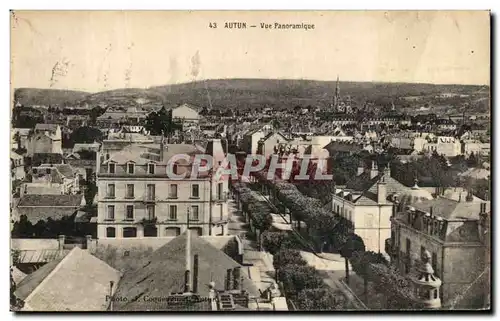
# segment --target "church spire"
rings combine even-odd
[[[333,104],[334,112],[338,112],[339,111],[340,97],[340,92],[339,79],[339,75],[337,75],[336,86],[335,91],[335,95],[333,100]]]

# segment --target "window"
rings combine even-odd
[[[33,174],[37,174],[37,169],[35,168],[32,169]]]
[[[425,247],[421,246],[420,260],[421,259],[422,261],[426,250]]]
[[[405,273],[409,273],[410,271],[411,259],[410,255],[411,249],[411,242],[407,237],[406,239],[406,261],[404,265],[405,271]]]
[[[190,220],[197,221],[199,220],[199,206],[197,205],[195,205],[191,207],[191,211]]]
[[[108,152],[106,155],[106,160],[109,160],[110,156]]]
[[[223,183],[218,183],[217,188],[217,199],[222,200],[223,196]]]
[[[49,176],[51,174],[51,170],[49,167],[47,170],[46,168],[46,172]]]
[[[432,260],[431,265],[434,271],[435,275],[439,277],[437,267],[437,253],[433,252],[432,255]]]
[[[128,174],[134,174],[134,168],[135,170],[134,166],[135,167],[133,163],[128,163],[127,166],[127,170]]]
[[[115,184],[108,184],[107,189],[107,198],[115,198]]]
[[[195,198],[199,198],[199,184],[193,184],[192,187],[192,191],[191,196]]]
[[[148,173],[151,174],[155,174],[155,165],[154,163],[150,163],[149,165],[148,163]]]
[[[153,205],[148,205],[147,208],[147,215],[149,220],[151,220],[155,218],[155,206]]]
[[[178,165],[174,163],[172,167],[172,170],[173,174],[178,174]]]
[[[107,209],[107,219],[110,220],[114,220],[115,216],[115,206],[113,205],[109,205]]]
[[[109,165],[108,163],[108,173],[114,174],[115,172],[115,165],[114,163],[110,163]]]
[[[132,184],[127,184],[126,193],[126,198],[134,198],[134,185]]]
[[[177,198],[177,184],[171,184],[170,187],[169,198]]]
[[[169,214],[169,220],[177,220],[177,206],[175,205],[170,205]]]
[[[155,185],[153,184],[147,184],[147,199],[150,200],[155,200]]]
[[[123,228],[123,237],[126,238],[133,238],[137,237],[137,229],[134,227],[127,227]]]
[[[134,206],[132,205],[127,205],[126,208],[126,216],[125,218],[129,220],[134,218]]]
[[[106,237],[109,238],[115,238],[116,234],[116,232],[115,228],[111,227],[108,227],[106,230]]]
[[[156,226],[150,225],[148,225],[144,227],[144,237],[157,237],[158,233],[158,230]]]

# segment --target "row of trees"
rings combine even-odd
[[[26,215],[21,215],[19,221],[15,222],[11,234],[11,238],[56,238],[60,235],[69,235],[83,237],[89,233],[89,231],[78,228],[75,224],[74,219],[75,215],[69,216],[65,216],[60,219],[56,220],[49,218],[46,220],[40,220],[35,224],[33,224],[28,220]]]
[[[370,251],[365,251],[365,246],[362,238],[353,233],[352,223],[342,217],[333,214],[323,209],[319,200],[305,196],[291,183],[283,182],[271,183],[266,180],[262,180],[263,183],[271,184],[278,198],[291,212],[291,216],[296,220],[306,222],[309,231],[315,231],[316,238],[323,251],[325,243],[329,244],[333,250],[339,252],[345,260],[346,281],[349,285],[349,261],[355,273],[359,275],[364,279],[365,287],[365,294],[367,294],[368,282],[372,282],[376,288],[384,292],[386,299],[386,308],[411,309],[417,307],[412,285],[409,280],[392,269],[389,264],[381,254]],[[301,261],[300,254],[285,252],[300,247],[301,243],[281,234],[267,232],[264,237],[264,246],[271,254],[275,253],[275,268],[282,271],[277,274],[288,294],[295,297],[300,306],[304,302],[310,302],[306,299],[319,291],[309,291],[307,296],[303,293],[299,300],[299,292],[304,290],[305,285],[313,286],[317,280],[311,270],[297,267]],[[255,175],[261,179],[267,177],[266,172]],[[286,268],[287,264],[293,267],[289,270]],[[322,302],[319,295],[317,301]],[[322,307],[314,306],[315,310]]]
[[[325,284],[322,277],[314,267],[308,266],[306,261],[302,257],[299,249],[302,248],[302,243],[291,234],[284,232],[265,232],[263,238],[263,245],[265,249],[273,255],[273,263],[276,273],[276,277],[281,284],[287,298],[298,305],[298,309],[307,311],[318,310],[338,310],[346,308],[346,300],[342,293],[334,291]]]
[[[261,199],[258,194],[250,189],[246,184],[239,182],[233,184],[233,189],[237,195],[238,199],[242,204],[243,212],[248,214],[252,222],[252,226],[257,230],[258,239],[257,237],[258,247],[261,248],[262,242],[262,234],[266,231],[271,227],[272,223],[271,209],[269,205],[266,201]]]

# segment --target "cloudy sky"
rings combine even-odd
[[[361,11],[323,12],[158,12],[151,11],[107,12],[88,11],[68,12],[55,11],[37,12],[16,11],[11,18],[11,81],[14,88],[25,87],[72,89],[91,91],[130,87],[142,87],[187,82],[193,80],[221,78],[279,78],[333,80],[339,75],[341,80],[472,84],[489,84],[490,56],[489,13],[484,11],[468,12],[423,11],[417,12],[365,12]],[[260,23],[276,23],[314,23],[314,30],[265,30],[260,28]],[[245,22],[258,27],[239,30],[223,29],[225,22]],[[218,29],[209,28],[209,22],[217,23]]]

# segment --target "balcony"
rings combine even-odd
[[[154,196],[156,195],[145,195],[143,198],[143,202],[146,203],[155,203],[159,200]]]
[[[228,216],[224,216],[222,217],[212,218],[212,225],[220,225],[228,223]]]
[[[144,218],[138,222],[140,224],[144,226],[152,226],[156,225],[158,220],[157,217],[148,218],[150,217],[146,218]]]
[[[228,201],[228,192],[224,192],[224,193],[214,195],[212,199],[213,202],[218,203],[223,203]]]

